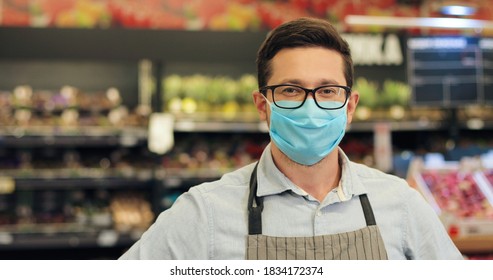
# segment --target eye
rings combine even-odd
[[[318,90],[317,93],[323,95],[339,95],[340,89],[336,87],[325,87]]]
[[[292,86],[284,86],[279,88],[280,92],[281,93],[285,95],[296,95],[304,93],[304,91],[300,88]]]

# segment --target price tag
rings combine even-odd
[[[12,235],[13,234],[11,234],[7,232],[0,232],[0,244],[5,245],[9,245],[13,243],[14,239]]]
[[[119,235],[116,231],[112,230],[105,230],[101,231],[97,239],[97,244],[102,247],[109,247],[113,246],[117,243],[119,236]]]
[[[188,131],[186,132],[194,131],[196,128],[196,123],[192,121],[187,120],[183,120],[179,122],[178,121],[175,125],[175,128],[180,131]]]
[[[182,181],[180,178],[174,177],[170,177],[172,178],[166,178],[163,182],[164,186],[167,187],[172,188],[181,186],[183,182]]]
[[[173,115],[165,113],[153,113],[150,118],[149,125],[148,142],[148,146],[149,150],[155,153],[160,154],[164,154],[172,148],[174,144],[174,119]]]
[[[13,178],[9,177],[0,177],[0,194],[10,194],[14,192],[15,190],[15,181]]]
[[[132,147],[137,145],[138,141],[138,139],[136,135],[124,131],[121,136],[120,139],[120,144],[125,147]]]

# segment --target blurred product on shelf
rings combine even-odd
[[[123,231],[146,228],[154,217],[149,203],[143,195],[134,191],[126,191],[110,192],[106,190],[93,190],[89,191],[71,189],[73,190],[31,190],[19,191],[9,197],[5,195],[0,195],[0,206],[4,206],[1,202],[9,201],[10,209],[0,207],[0,228],[3,232],[16,233],[38,232],[49,227],[71,227],[74,231],[77,227],[81,231],[89,229],[115,229]],[[121,206],[124,201],[127,208]]]
[[[469,158],[465,157],[459,162],[445,161],[443,155],[437,154],[429,154],[424,160],[421,158],[415,158],[411,164],[408,179],[411,185],[417,188],[440,215],[451,236],[458,237],[481,235],[489,235],[493,234],[493,187],[491,183],[487,178],[492,173],[493,165],[488,164],[479,157]]]
[[[109,207],[111,211],[114,228],[120,231],[127,231],[133,229],[139,229],[146,230],[154,220],[154,214],[151,205],[146,197],[138,193],[121,193],[116,195],[112,196]]]
[[[473,177],[473,173],[463,173],[459,171],[450,171],[446,172],[434,170],[435,171],[425,171],[420,174],[441,210],[452,213],[457,217],[462,218],[472,217],[493,219],[493,208],[491,204],[479,188]]]
[[[493,254],[469,254],[471,255],[467,255],[466,259],[469,260],[493,260]]]
[[[175,147],[167,154],[163,156],[162,165],[167,174],[183,174],[187,173],[196,174],[208,174],[213,177],[218,176],[225,172],[245,165],[258,159],[268,142],[268,136],[264,134],[260,135],[255,134],[249,135],[226,135],[222,134],[212,135],[199,135],[192,137],[185,137],[177,139]]]
[[[0,161],[0,176],[8,176],[16,178],[48,179],[53,178],[67,179],[76,178],[90,178],[94,179],[111,178],[132,178],[145,171],[153,168],[152,162],[148,160],[153,156],[148,152],[134,149],[107,147],[105,152],[98,149],[85,148],[61,147],[57,151],[52,148],[46,147],[44,148],[23,148],[18,151],[10,148],[10,151],[0,150],[2,157]]]
[[[363,77],[358,77],[352,90],[358,91],[360,94],[360,100],[359,105],[365,108],[371,109],[386,108],[390,108],[393,106],[400,106],[406,109],[408,109],[410,105],[411,95],[411,89],[409,85],[402,82],[390,80],[385,80],[380,87],[377,82],[369,80]]]
[[[16,127],[25,128],[39,128],[43,127],[47,129],[60,128],[67,128],[88,127],[92,126],[112,128],[133,127],[146,127],[148,116],[141,113],[137,109],[130,109],[124,104],[121,96],[117,88],[111,87],[105,91],[95,92],[86,92],[71,86],[63,86],[59,91],[43,90],[34,89],[28,85],[23,85],[15,88],[12,92],[4,90],[0,91],[0,103],[2,106],[0,112],[0,124],[3,130]]]
[[[251,74],[246,74],[237,79],[225,76],[218,76],[214,77],[198,74],[190,76],[181,76],[174,74],[168,76],[163,79],[163,89],[164,111],[173,113],[179,117],[194,117],[201,120],[207,119],[240,120],[247,121],[252,120],[257,121],[258,117],[252,101],[252,92],[258,88],[257,79]]]

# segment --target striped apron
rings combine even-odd
[[[383,260],[387,259],[387,253],[380,233],[376,223],[372,209],[366,193],[359,196],[367,226],[361,229],[349,232],[327,235],[307,237],[279,237],[262,235],[262,219],[261,215],[263,208],[263,198],[256,196],[257,186],[257,178],[256,174],[257,166],[254,167],[250,182],[250,192],[248,201],[249,223],[249,231],[247,247],[246,259],[251,260]]]

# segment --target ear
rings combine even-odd
[[[359,99],[359,93],[356,91],[352,91],[350,96],[348,100],[347,109],[347,122],[349,125],[352,121],[352,118],[356,109]]]
[[[255,106],[256,107],[259,114],[259,118],[262,122],[263,121],[267,120],[267,110],[268,106],[266,101],[264,97],[261,93],[257,91],[253,91],[252,93],[253,99]]]

